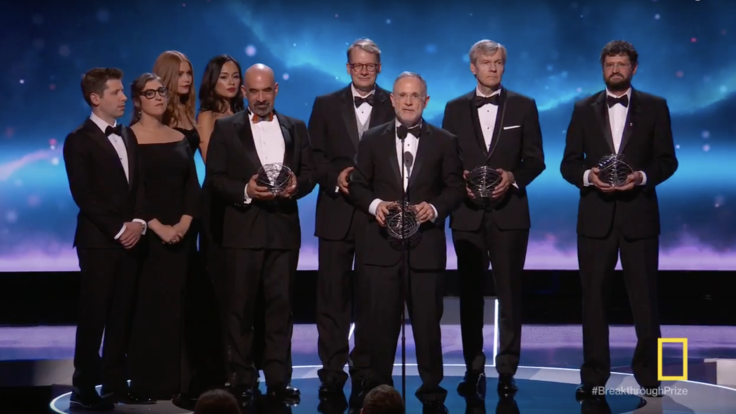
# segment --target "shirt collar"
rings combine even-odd
[[[361,95],[360,95],[358,91],[355,87],[353,83],[350,84],[350,85],[353,97],[365,97]],[[367,96],[375,93],[375,84],[373,90],[366,95],[364,96]]]
[[[495,91],[489,95],[486,95],[481,92],[478,86],[476,86],[476,94],[477,96],[486,97],[490,97],[496,95],[500,95],[501,91],[502,91],[502,87]]]
[[[102,132],[105,132],[108,126],[114,127],[118,126],[116,120],[113,125],[108,124],[107,122],[103,120],[98,116],[93,113],[90,115],[90,119],[100,128]]]

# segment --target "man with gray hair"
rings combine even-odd
[[[405,301],[410,311],[419,373],[423,384],[415,393],[425,405],[424,412],[447,412],[444,402],[446,391],[440,385],[443,378],[443,361],[440,324],[443,308],[443,278],[446,267],[445,219],[462,203],[465,191],[462,175],[462,165],[455,136],[422,120],[422,114],[429,100],[426,83],[419,74],[404,72],[396,80],[391,97],[397,119],[365,132],[358,148],[355,170],[349,186],[349,194],[357,207],[370,215],[366,229],[363,271],[370,288],[371,308],[370,320],[371,346],[371,366],[377,384],[392,384],[393,365],[401,326],[400,322]],[[402,249],[386,232],[386,224],[390,209],[403,201],[416,211],[419,237],[412,241],[406,262]]]
[[[319,392],[321,397],[342,396],[347,376],[343,367],[349,362],[349,371],[353,381],[353,393],[359,395],[370,364],[367,346],[369,341],[363,327],[364,305],[368,300],[360,275],[362,251],[360,243],[367,221],[366,215],[354,207],[348,196],[348,177],[354,166],[354,157],[364,131],[392,120],[394,116],[388,92],[375,83],[381,71],[381,51],[371,39],[359,39],[348,48],[346,70],[352,80],[351,84],[337,91],[315,99],[309,123],[309,131],[314,157],[316,176],[319,186],[314,235],[319,238],[319,258],[316,323],[319,335],[318,350],[323,367],[318,373],[322,383]],[[349,354],[349,336],[351,316],[355,323],[354,336],[356,346]],[[354,261],[355,271],[351,278]]]
[[[456,135],[462,151],[465,177],[475,168],[483,166],[491,167],[500,173],[501,179],[494,189],[490,203],[475,203],[473,193],[469,188],[464,202],[451,216],[451,226],[460,277],[461,327],[466,374],[457,391],[463,395],[485,394],[485,355],[483,351],[484,279],[490,262],[492,268],[499,305],[499,322],[500,344],[495,363],[499,376],[498,391],[505,396],[517,390],[514,378],[519,362],[521,329],[521,286],[529,236],[530,218],[526,187],[546,169],[537,107],[534,100],[501,86],[507,58],[505,47],[491,40],[481,40],[473,45],[470,51],[470,69],[477,81],[473,90],[447,103],[442,128]]]

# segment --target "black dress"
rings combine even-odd
[[[136,310],[133,323],[128,361],[132,389],[156,399],[170,399],[181,390],[183,378],[189,375],[181,371],[184,348],[184,321],[185,297],[191,254],[196,251],[197,229],[194,220],[183,240],[176,244],[165,244],[150,228],[146,233],[148,251],[139,280]],[[152,216],[165,225],[176,225],[184,214],[197,218],[200,208],[200,188],[193,156],[186,138],[176,142],[138,145],[144,167],[145,187],[147,207]]]

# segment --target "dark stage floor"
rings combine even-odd
[[[646,404],[642,408],[642,398],[636,395],[637,387],[628,367],[635,345],[634,327],[612,327],[610,335],[614,371],[619,372],[609,380],[608,406],[582,406],[574,400],[574,391],[579,379],[578,369],[582,359],[581,326],[571,325],[524,326],[522,338],[521,368],[517,376],[520,389],[514,401],[499,401],[495,391],[495,368],[487,366],[489,392],[482,406],[469,405],[454,390],[464,374],[459,326],[446,324],[442,326],[445,375],[443,385],[448,391],[447,406],[450,413],[577,413],[672,413],[715,414],[736,412],[736,327],[680,326],[662,326],[663,337],[688,339],[688,381],[664,381],[665,397],[657,399],[643,399]],[[68,412],[68,394],[73,368],[74,327],[0,327],[0,387],[53,387],[52,397],[57,397],[53,404],[60,412]],[[301,389],[302,399],[299,405],[285,411],[276,407],[261,408],[255,413],[268,412],[317,413],[319,404],[317,396],[318,382],[317,333],[314,325],[297,325],[294,330],[293,353],[295,368],[293,385]],[[416,370],[411,327],[407,325],[407,412],[421,412],[421,405],[412,393],[419,386]],[[665,345],[663,355],[663,375],[682,375],[682,345]],[[185,413],[190,411],[174,406],[171,402],[163,401],[151,406],[118,406],[117,412]],[[489,362],[494,352],[494,325],[486,325],[486,346]],[[394,371],[396,388],[401,390],[401,367],[397,366]],[[396,362],[401,362],[399,349]],[[350,386],[345,391],[349,397]]]

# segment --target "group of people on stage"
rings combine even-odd
[[[491,264],[499,305],[498,392],[507,397],[518,389],[514,379],[520,359],[522,317],[521,288],[531,223],[526,189],[546,168],[536,101],[501,85],[508,57],[505,47],[489,39],[476,42],[469,51],[470,69],[478,83],[469,92],[447,103],[441,128],[422,119],[429,97],[426,81],[418,73],[402,72],[388,91],[376,83],[383,66],[380,48],[370,39],[359,39],[348,48],[346,69],[353,81],[342,89],[316,98],[308,124],[274,109],[279,86],[270,67],[257,63],[243,72],[235,59],[223,54],[208,62],[199,91],[199,112],[196,116],[193,65],[181,52],[167,51],[126,90],[120,69],[93,68],[82,78],[82,92],[93,113],[64,143],[64,157],[72,195],[80,210],[75,240],[81,272],[80,316],[76,337],[73,407],[110,410],[115,402],[145,404],[168,398],[193,399],[208,388],[226,386],[241,401],[251,401],[258,393],[259,371],[263,370],[268,397],[280,401],[298,400],[301,391],[291,386],[292,299],[302,236],[297,202],[318,187],[315,236],[319,239],[317,303],[320,399],[340,398],[349,379],[356,401],[378,385],[393,385],[392,374],[404,303],[408,306],[422,386],[415,392],[428,412],[446,412],[441,334],[446,253],[445,221],[449,218],[458,263],[461,329],[466,373],[457,390],[462,396],[484,396],[486,356],[483,350],[484,278]],[[658,396],[657,341],[660,335],[657,301],[659,214],[655,187],[676,173],[677,162],[666,100],[631,88],[639,57],[631,43],[613,40],[599,55],[606,89],[574,104],[561,169],[564,179],[579,188],[578,253],[583,293],[584,360],[577,397],[588,398],[611,376],[605,298],[620,253],[639,340],[632,364],[634,376],[649,396]],[[403,199],[415,210],[420,236],[406,259],[386,230],[388,211]],[[488,205],[475,204],[466,174],[481,165],[497,169],[501,177]],[[598,160],[609,154],[623,154],[635,169],[623,184],[615,187],[599,178]],[[276,193],[259,180],[259,171],[268,164],[288,166],[288,182]],[[198,149],[207,168],[201,188],[193,158]],[[133,100],[134,112],[129,127],[120,124],[128,98]],[[355,322],[355,348],[349,348],[350,320]]]

